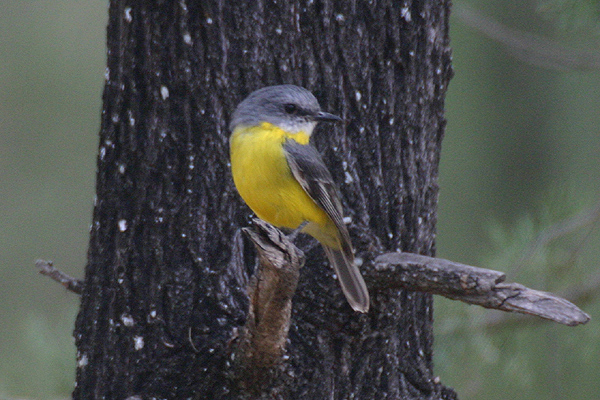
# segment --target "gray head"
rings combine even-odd
[[[266,87],[253,92],[237,106],[229,126],[232,131],[239,126],[254,126],[267,121],[291,133],[302,131],[310,135],[318,121],[342,121],[338,116],[321,111],[319,103],[312,93],[301,87],[290,85],[279,85]]]

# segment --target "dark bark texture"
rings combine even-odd
[[[252,1],[110,1],[107,70],[98,159],[97,191],[81,307],[75,329],[78,363],[75,399],[107,398],[224,399],[250,396],[237,384],[231,357],[239,329],[244,325],[248,308],[247,286],[256,264],[254,247],[241,235],[240,228],[249,225],[251,214],[234,189],[228,165],[228,120],[237,103],[253,90],[270,84],[292,83],[306,87],[316,95],[324,109],[342,116],[347,123],[339,127],[319,126],[312,142],[321,151],[340,189],[357,256],[368,262],[381,252],[398,250],[434,256],[439,157],[444,128],[444,97],[451,74],[448,30],[449,1]],[[251,396],[280,399],[450,399],[456,396],[432,374],[432,296],[397,289],[371,288],[372,308],[366,316],[350,310],[320,248],[303,236],[297,243],[306,255],[294,299],[285,357],[270,386]]]

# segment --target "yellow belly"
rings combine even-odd
[[[307,145],[309,137],[302,132],[292,135],[288,134],[279,128],[267,123],[263,123],[259,126],[247,128],[238,128],[233,132],[230,143],[232,176],[237,189],[243,199],[258,217],[275,226],[295,229],[305,221],[310,222],[305,231],[322,242],[337,242],[337,231],[329,217],[308,195],[293,176],[285,157],[282,146],[286,139],[292,139]]]

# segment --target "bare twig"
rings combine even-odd
[[[299,271],[304,262],[304,254],[292,244],[290,240],[278,230],[263,221],[254,219],[255,229],[244,229],[244,231],[254,243],[258,252],[260,263],[258,270],[249,285],[250,308],[245,327],[241,335],[237,356],[240,379],[244,388],[254,390],[261,387],[271,379],[276,372],[276,368],[281,362],[290,322],[292,299],[298,283]]]
[[[54,267],[52,261],[40,260],[36,260],[35,264],[38,269],[40,274],[45,275],[58,282],[64,286],[68,290],[77,294],[81,295],[83,290],[83,282],[64,273]]]
[[[531,64],[545,68],[557,70],[592,70],[600,68],[600,53],[575,50],[543,37],[514,29],[506,26],[489,17],[484,15],[465,5],[461,4],[454,7],[454,14],[466,25],[477,30],[486,36],[502,44],[516,57]]]
[[[401,287],[409,290],[425,292],[441,295],[448,298],[499,310],[529,314],[571,326],[586,323],[590,318],[587,314],[568,301],[553,294],[531,289],[517,283],[504,283],[505,276],[502,272],[479,268],[445,260],[408,253],[389,253],[377,257],[371,270],[367,272],[368,280],[374,285],[381,287]]]

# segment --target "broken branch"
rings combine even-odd
[[[270,380],[281,361],[289,329],[292,305],[292,298],[295,292],[299,277],[299,270],[304,263],[304,255],[281,231],[260,220],[254,219],[254,229],[243,229],[256,247],[259,257],[258,270],[249,284],[250,309],[246,324],[241,335],[237,356],[242,386],[253,390],[262,386]]]
[[[446,260],[409,253],[387,253],[376,258],[372,270],[366,273],[372,284],[381,287],[400,287],[410,290],[435,294],[488,308],[533,315],[566,325],[573,326],[588,322],[590,317],[572,303],[551,293],[534,290],[517,283],[504,283],[505,274],[501,272],[475,267]]]

